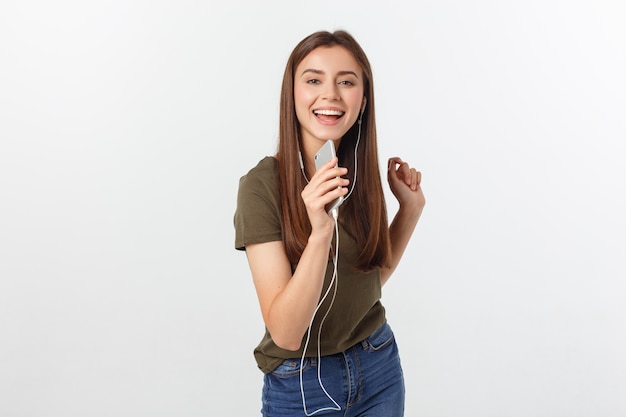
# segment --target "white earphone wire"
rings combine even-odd
[[[337,208],[332,212],[335,222],[335,233],[336,237],[335,249],[333,257],[333,274],[328,287],[324,295],[318,304],[313,314],[307,331],[307,335],[301,359],[299,372],[300,382],[300,387],[302,399],[303,409],[307,416],[312,416],[323,411],[340,411],[341,407],[332,397],[327,391],[323,384],[321,377],[321,333],[323,324],[329,314],[336,297],[338,282],[337,266],[338,262],[339,246],[339,234],[337,216]],[[321,408],[311,413],[307,411],[303,382],[303,368],[312,328],[313,322],[318,311],[322,304],[330,293],[331,288],[333,288],[333,294],[328,309],[320,322],[317,339],[317,364],[318,382],[325,395],[331,400],[334,406]]]
[[[309,417],[323,411],[340,411],[341,407],[338,404],[327,391],[322,382],[321,375],[321,335],[322,327],[334,303],[337,291],[338,283],[338,275],[337,270],[338,266],[339,246],[338,208],[335,208],[332,213],[335,223],[335,233],[336,237],[333,258],[333,274],[328,287],[313,313],[307,330],[307,334],[300,363],[299,378],[300,376],[300,386],[303,408],[305,415]],[[303,368],[307,350],[310,340],[313,323],[319,309],[329,294],[332,287],[333,293],[328,309],[322,318],[318,329],[317,344],[317,364],[318,382],[325,395],[331,400],[334,406],[321,408],[311,413],[307,411],[303,382]],[[363,108],[358,121],[358,130],[357,139],[354,152],[354,170],[353,181],[349,192],[344,199],[344,203],[352,193],[356,184],[358,163],[357,155],[358,147],[360,142],[362,119],[364,111]],[[307,183],[310,183],[305,171],[301,152],[299,152],[299,160],[302,173]]]

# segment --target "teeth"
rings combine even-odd
[[[344,113],[340,111],[336,110],[315,110],[314,113],[319,115],[338,116],[342,116]]]

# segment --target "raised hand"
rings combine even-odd
[[[398,157],[393,157],[388,160],[388,171],[387,175],[389,184],[392,192],[398,201],[401,207],[419,211],[425,206],[425,198],[421,186],[421,173]]]

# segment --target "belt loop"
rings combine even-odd
[[[367,340],[363,340],[362,342],[361,340],[361,343],[363,350],[368,350],[369,346],[367,342]]]

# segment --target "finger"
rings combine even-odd
[[[417,180],[418,175],[417,172],[413,167],[411,170],[411,184],[410,188],[414,191],[416,190],[418,185]]]
[[[329,179],[323,183],[318,187],[321,196],[322,195],[326,194],[340,188],[346,188],[349,184],[350,180],[340,177],[334,177]]]
[[[334,177],[340,177],[346,175],[348,171],[348,169],[344,167],[339,167],[335,166],[336,162],[334,163],[330,162],[327,164],[325,164],[316,171],[310,181],[318,181],[323,182]]]
[[[410,186],[412,181],[411,174],[411,169],[407,163],[406,162],[402,162],[398,168],[397,170],[399,177],[403,179],[406,184]]]
[[[338,157],[334,157],[329,160],[317,168],[316,169],[315,173],[322,172],[324,172],[337,166],[338,166]]]
[[[338,163],[338,157],[335,156],[325,163],[324,166],[325,169],[328,169],[337,165]]]
[[[403,161],[398,157],[392,157],[388,159],[388,171],[391,172],[394,168],[395,170],[396,165],[401,164]]]

